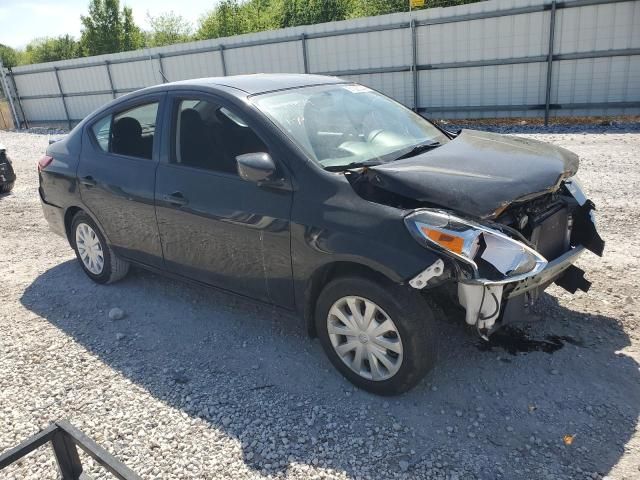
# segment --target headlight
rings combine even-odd
[[[546,266],[547,260],[534,250],[502,233],[474,222],[463,219],[440,210],[420,209],[407,216],[404,221],[410,232],[419,242],[428,247],[437,249],[464,262],[472,268],[474,278],[496,282],[516,281],[517,277],[535,274]]]

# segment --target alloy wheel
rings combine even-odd
[[[368,380],[379,381],[387,380],[395,375],[401,367],[403,358],[403,347],[399,332],[395,324],[388,314],[374,302],[365,298],[356,296],[346,296],[336,301],[330,309],[327,318],[327,327],[330,340],[335,351],[344,363],[352,370],[360,376]]]

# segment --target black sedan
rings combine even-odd
[[[6,147],[0,143],[0,194],[5,194],[10,192],[13,188],[15,183],[16,177],[12,164],[11,160],[9,159]]]
[[[39,163],[40,192],[44,213],[52,229],[67,238],[86,274],[99,284],[123,279],[132,264],[186,278],[298,312],[310,335],[318,336],[333,365],[354,384],[378,394],[395,394],[413,387],[436,362],[439,333],[432,301],[459,303],[466,311],[466,321],[484,338],[532,303],[552,281],[573,292],[590,286],[573,262],[586,249],[601,256],[604,244],[594,227],[592,202],[585,197],[576,178],[579,158],[567,150],[532,140],[468,130],[448,132],[378,92],[337,78],[308,75],[252,75],[183,81],[151,87],[120,97],[87,117],[64,139],[51,145]]]

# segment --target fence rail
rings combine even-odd
[[[84,472],[77,449],[79,447],[117,478],[121,480],[141,480],[139,476],[125,465],[117,460],[108,452],[66,420],[61,420],[50,425],[43,430],[29,438],[17,446],[0,455],[0,471],[33,451],[51,441],[51,443],[61,476],[63,480],[90,480],[90,476]]]
[[[420,112],[432,112],[455,117],[472,116],[543,116],[547,122],[551,114],[611,114],[640,112],[640,0],[491,0],[480,3],[279,30],[124,53],[14,68],[7,76],[21,121],[28,123],[66,123],[69,127],[106,101],[134,90],[170,80],[255,72],[287,72],[337,75],[358,81],[380,90]]]

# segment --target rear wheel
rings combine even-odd
[[[349,380],[357,386],[373,393],[384,395],[394,395],[405,391],[416,385],[436,362],[436,332],[433,314],[428,304],[415,292],[394,284],[384,285],[369,279],[357,277],[346,277],[331,281],[320,294],[316,310],[316,328],[323,347],[333,365]]]
[[[113,251],[106,241],[100,230],[92,219],[85,212],[78,212],[73,219],[71,233],[71,238],[77,258],[86,274],[95,282],[103,284],[115,282],[125,277],[129,269],[129,263],[119,258]]]

